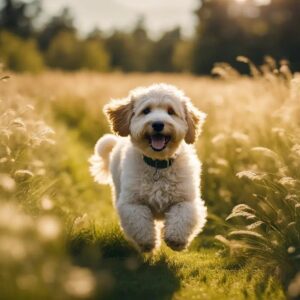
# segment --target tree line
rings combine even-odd
[[[261,64],[265,55],[272,55],[276,60],[284,59],[290,61],[292,69],[300,70],[300,36],[298,32],[300,25],[300,0],[272,0],[264,5],[257,5],[257,0],[246,0],[242,2],[231,0],[199,0],[199,8],[194,12],[197,17],[198,21],[194,36],[188,39],[183,37],[179,28],[164,32],[160,38],[156,40],[151,39],[145,27],[143,18],[139,19],[131,32],[116,30],[108,35],[97,28],[84,37],[80,37],[70,12],[67,8],[57,15],[50,18],[43,26],[39,25],[38,18],[42,11],[41,1],[37,0],[28,1],[14,0],[5,0],[0,8],[0,60],[6,67],[15,71],[26,71],[37,72],[46,68],[60,69],[71,71],[83,69],[101,71],[120,70],[126,72],[136,71],[141,72],[191,72],[199,74],[209,74],[215,62],[228,62],[242,71],[241,66],[237,64],[236,57],[240,55],[247,56],[257,64]]]

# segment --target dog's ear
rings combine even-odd
[[[190,144],[194,143],[201,132],[202,126],[203,125],[206,118],[206,114],[198,110],[190,101],[186,101],[185,104],[185,108],[186,120],[188,128],[185,138],[186,143]]]
[[[128,97],[120,100],[114,100],[104,106],[103,110],[108,119],[111,126],[111,128],[114,133],[124,137],[129,135],[130,133],[130,121],[133,114],[133,102],[131,98],[132,97]]]

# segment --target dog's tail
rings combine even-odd
[[[94,150],[94,154],[89,158],[90,166],[90,172],[93,177],[95,181],[101,184],[105,184],[110,183],[111,177],[109,170],[109,166],[110,154],[113,148],[116,144],[118,139],[117,137],[111,134],[106,134],[98,140],[95,146]]]

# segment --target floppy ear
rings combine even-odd
[[[201,132],[202,124],[203,126],[206,116],[206,114],[200,111],[189,101],[188,100],[185,104],[186,121],[188,126],[188,129],[185,138],[186,143],[188,144],[192,144],[194,143]]]
[[[114,100],[106,105],[104,106],[103,110],[108,119],[111,126],[111,128],[114,133],[124,137],[129,135],[130,131],[129,129],[130,123],[131,118],[133,114],[133,103],[130,97],[119,100]]]

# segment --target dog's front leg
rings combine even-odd
[[[146,206],[141,204],[129,203],[120,201],[121,203],[117,204],[117,210],[120,217],[122,227],[127,237],[132,240],[137,244],[141,251],[146,252],[152,251],[156,245],[156,233],[154,219],[150,209]]]
[[[206,210],[204,206],[200,203],[190,201],[188,202],[181,202],[173,205],[165,215],[164,238],[167,245],[174,250],[180,251],[186,248],[190,242],[200,231],[204,225],[206,220]]]

